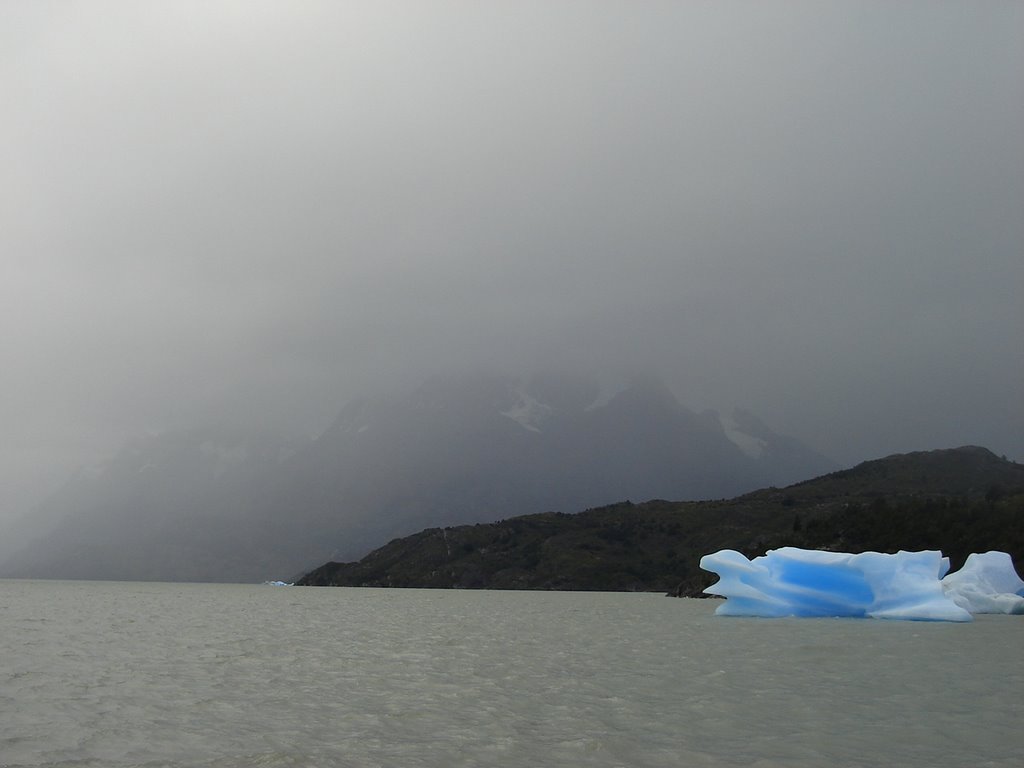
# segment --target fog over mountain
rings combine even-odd
[[[122,460],[127,449],[205,433],[270,436],[264,462],[286,463],[311,441],[327,445],[362,398],[403,397],[433,377],[484,371],[525,381],[547,370],[626,382],[643,373],[663,382],[695,424],[714,408],[729,452],[758,449],[756,420],[843,465],[892,453],[973,444],[1024,460],[1024,8],[1015,2],[650,3],[560,0],[385,2],[50,2],[42,0],[0,6],[0,361],[0,555],[45,523],[56,497]],[[261,486],[228,495],[221,454],[208,456],[211,485],[196,490],[247,505]],[[533,404],[525,401],[499,417],[528,437]],[[395,492],[416,478],[391,477]],[[601,474],[584,477],[598,496]]]
[[[594,378],[548,374],[525,381],[509,377],[476,375],[434,378],[406,395],[384,395],[353,400],[318,440],[287,444],[268,435],[213,429],[155,435],[132,444],[95,472],[79,474],[36,510],[33,541],[0,564],[0,576],[140,580],[255,581],[296,576],[329,559],[356,559],[393,538],[431,526],[481,522],[544,511],[576,512],[609,500],[723,498],[769,484],[786,484],[837,468],[835,464],[791,438],[776,434],[747,412],[725,417],[711,410],[700,415],[683,407],[660,381],[642,375],[620,390],[603,389]]]

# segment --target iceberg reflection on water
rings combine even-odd
[[[728,598],[716,611],[716,615],[770,617],[857,617],[941,621],[971,621],[971,613],[1024,613],[1024,584],[1017,575],[1007,552],[993,552],[971,555],[962,570],[947,576],[950,561],[938,551],[900,552],[893,554],[870,552],[854,554],[783,547],[750,560],[738,552],[726,549],[703,557],[699,566],[722,577],[703,592]]]

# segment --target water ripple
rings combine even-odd
[[[482,766],[759,766],[1016,766],[1024,764],[1024,741],[1015,712],[1023,679],[1024,622],[1018,617],[981,617],[971,625],[926,625],[877,621],[724,619],[711,617],[714,602],[669,599],[654,595],[271,588],[254,586],[0,581],[5,621],[0,633],[0,766],[7,768],[230,768],[304,766],[403,766],[431,768]]]

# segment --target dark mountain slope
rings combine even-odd
[[[619,590],[653,590],[695,595],[715,577],[698,570],[701,555],[729,547],[752,557],[770,548],[788,545],[846,551],[916,549],[942,549],[957,568],[971,551],[1009,550],[1019,570],[1024,564],[1024,466],[1000,459],[981,447],[964,448],[893,456],[782,489],[769,488],[727,501],[622,503],[570,515],[553,513],[512,518],[491,524],[430,529],[389,543],[356,563],[327,563],[299,581],[306,585]]]
[[[834,472],[823,477],[798,483],[789,492],[802,497],[849,495],[878,496],[907,495],[980,496],[997,487],[1018,488],[1024,480],[1024,466],[1000,458],[987,449],[976,446],[965,446],[960,448],[901,454],[862,463],[851,469]]]

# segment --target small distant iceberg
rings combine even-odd
[[[854,554],[783,547],[750,560],[737,551],[725,550],[702,557],[700,568],[720,575],[720,580],[703,592],[728,598],[716,611],[716,615],[766,617],[860,617],[933,621],[971,621],[973,613],[1024,613],[1024,583],[1020,580],[1007,553],[997,552],[970,555],[962,570],[948,575],[950,560],[939,551],[901,552],[894,554],[871,552]]]
[[[264,585],[275,586],[293,586],[293,583],[289,583],[281,581],[273,580],[271,581],[267,581],[263,582]]]

